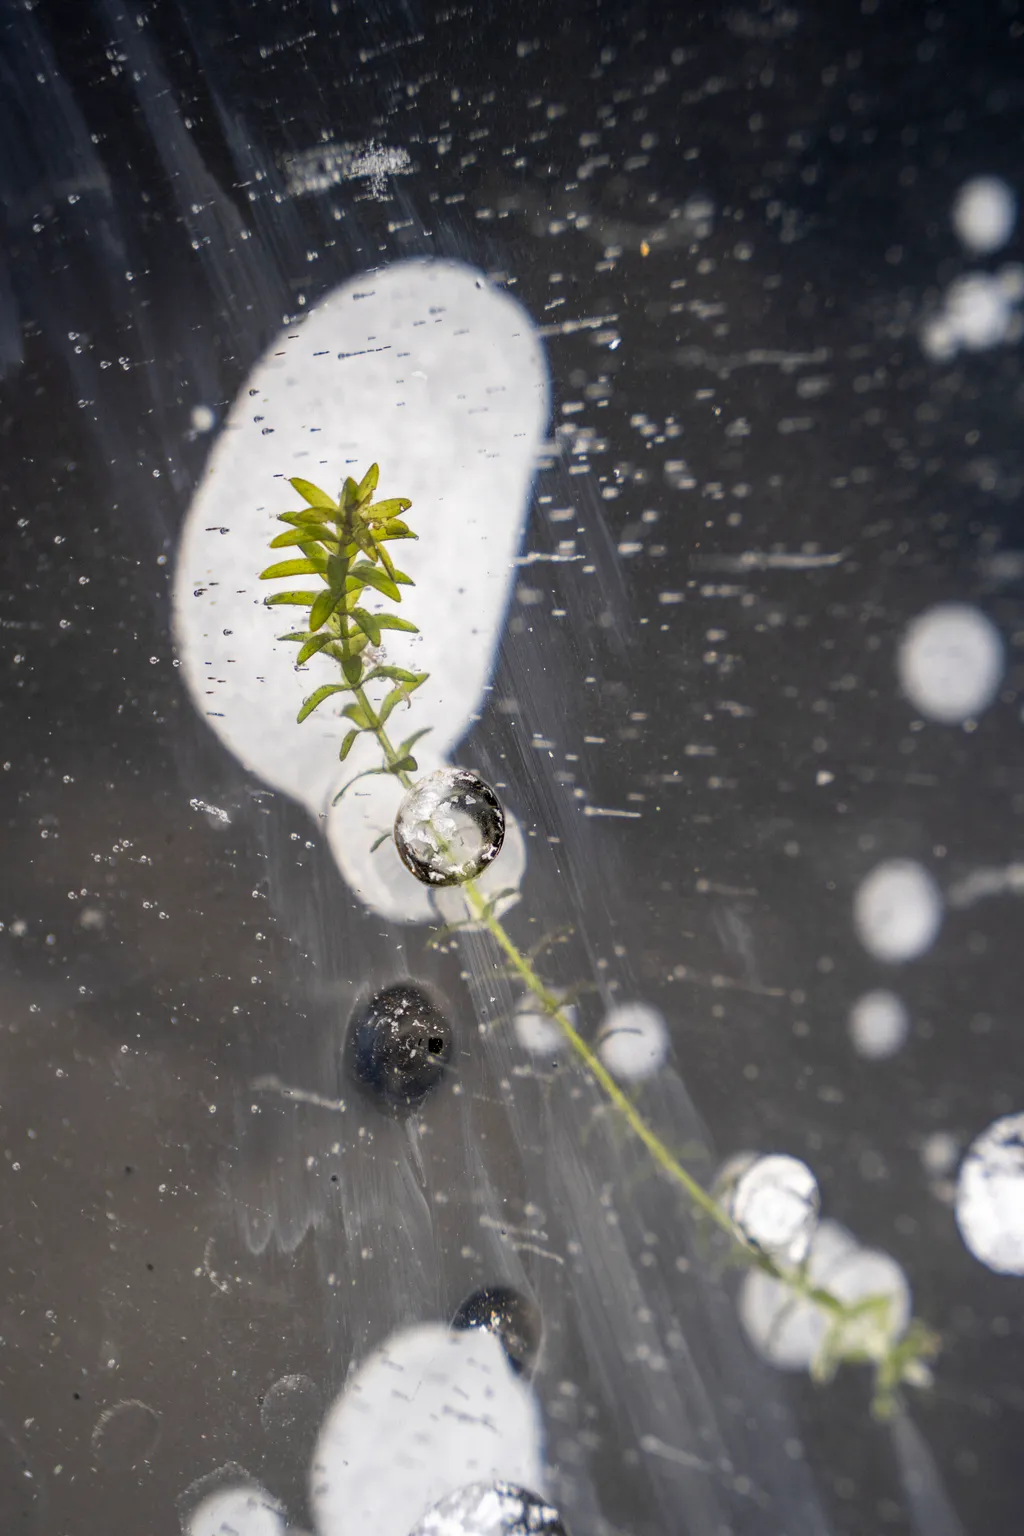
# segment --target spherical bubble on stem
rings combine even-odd
[[[425,1514],[410,1536],[567,1536],[566,1529],[555,1509],[537,1495],[525,1489],[502,1482],[476,1483],[449,1494]]]
[[[658,1010],[643,1002],[635,1001],[617,1005],[610,1010],[601,1026],[598,1038],[598,1055],[602,1063],[614,1077],[626,1082],[639,1082],[654,1076],[664,1064],[668,1056],[669,1040],[666,1020]]]
[[[984,175],[971,178],[960,187],[953,204],[952,218],[955,231],[962,244],[972,253],[980,255],[990,254],[1002,248],[1011,237],[1017,219],[1017,200],[1010,186],[998,176]]]
[[[910,704],[926,718],[941,724],[959,724],[982,713],[995,699],[1003,676],[1005,661],[1003,642],[998,630],[981,610],[964,603],[942,603],[929,608],[910,622],[900,643],[897,659],[899,685]]]
[[[788,1155],[773,1154],[756,1157],[737,1174],[725,1200],[726,1209],[739,1229],[754,1246],[788,1264],[797,1265],[806,1257],[817,1222],[820,1202],[818,1186],[813,1173],[803,1162]]]
[[[513,1028],[518,1044],[529,1054],[539,1056],[551,1056],[564,1050],[568,1043],[566,1036],[556,1019],[546,1010],[532,993],[527,992],[518,1000],[513,1017]],[[555,995],[559,1002],[561,1011],[573,1027],[577,1028],[578,1010],[574,1004],[563,1001],[564,994],[556,990]]]
[[[406,868],[422,883],[437,887],[461,884],[480,875],[497,857],[505,837],[505,818],[496,792],[483,779],[465,768],[441,768],[421,779],[402,799],[394,824],[394,843]]]
[[[851,1008],[848,1020],[849,1033],[855,1049],[860,1056],[872,1060],[882,1060],[891,1057],[905,1044],[909,1030],[909,1016],[905,1005],[897,995],[885,989],[876,989],[859,997]]]
[[[854,924],[861,943],[875,959],[889,963],[899,963],[919,957],[932,946],[941,925],[943,912],[941,895],[933,878],[923,866],[909,859],[893,859],[880,863],[861,882],[854,899]]]
[[[998,1118],[973,1141],[962,1162],[957,1181],[955,1208],[956,1221],[965,1245],[974,1257],[991,1270],[999,1274],[1024,1275],[1024,1112]]]
[[[500,918],[520,900],[520,889],[527,865],[527,846],[519,822],[513,813],[505,810],[505,833],[500,862],[492,862],[475,881],[477,893],[486,900],[493,915]],[[435,887],[428,893],[413,885],[416,895],[431,902],[444,923],[464,930],[481,928],[482,924],[474,915],[464,892],[460,886]],[[404,884],[409,887],[405,869],[398,865]]]

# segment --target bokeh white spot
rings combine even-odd
[[[284,1536],[285,1524],[282,1507],[263,1490],[252,1486],[219,1489],[205,1498],[188,1517],[187,1536]]]
[[[964,1243],[973,1256],[990,1269],[1001,1274],[1024,1275],[1024,1112],[996,1119],[970,1146],[961,1165],[956,1189],[955,1216]]]
[[[858,937],[865,948],[875,959],[889,964],[912,960],[927,952],[936,939],[942,921],[943,909],[939,888],[930,873],[919,863],[906,859],[894,859],[878,864],[861,883],[854,897],[854,924]]]
[[[980,610],[964,603],[943,603],[926,610],[908,625],[898,649],[897,670],[901,689],[911,704],[926,718],[943,724],[958,724],[979,714],[992,703],[1000,686],[1005,664],[1003,641],[997,629]]]
[[[960,187],[953,204],[952,219],[956,234],[966,249],[976,255],[988,255],[1002,249],[1012,236],[1017,216],[1017,199],[1011,187],[999,177],[987,175],[971,178]]]
[[[642,1002],[629,1002],[611,1008],[601,1027],[598,1039],[598,1054],[605,1067],[618,1079],[630,1082],[640,1082],[655,1075],[664,1064],[668,1054],[669,1041],[666,1020],[658,1010]]]
[[[887,989],[876,989],[859,997],[850,1009],[848,1027],[851,1040],[858,1054],[868,1059],[881,1060],[893,1056],[905,1044],[909,1031],[909,1016],[905,1004],[897,995]]]
[[[212,431],[216,423],[216,416],[212,408],[206,405],[200,404],[193,408],[191,414],[191,423],[193,431],[198,434],[204,434]]]

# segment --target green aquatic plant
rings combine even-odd
[[[320,652],[338,663],[338,680],[318,686],[301,704],[296,720],[301,723],[326,700],[347,692],[353,696],[341,712],[349,724],[338,753],[344,762],[360,735],[373,736],[381,752],[381,765],[357,774],[392,774],[407,792],[415,791],[418,766],[412,749],[426,731],[418,731],[395,744],[387,728],[393,711],[427,681],[428,675],[382,661],[379,650],[385,632],[417,633],[415,625],[393,613],[371,612],[363,603],[368,588],[398,605],[411,579],[393,563],[388,543],[418,537],[403,519],[412,502],[403,497],[374,501],[380,471],[375,463],[359,482],[347,477],[337,500],[305,479],[290,480],[304,506],[278,515],[287,528],[271,542],[271,549],[295,548],[300,555],[274,563],[260,574],[263,580],[315,577],[318,587],[279,591],[266,599],[268,606],[295,606],[308,610],[305,627],[280,638],[298,644],[297,668]],[[703,1222],[726,1236],[730,1260],[762,1272],[782,1287],[783,1310],[798,1303],[808,1304],[823,1316],[823,1341],[811,1369],[815,1380],[828,1381],[842,1364],[869,1364],[874,1372],[872,1411],[882,1419],[894,1413],[905,1386],[926,1386],[931,1378],[927,1363],[939,1350],[938,1337],[916,1318],[901,1328],[893,1296],[882,1293],[850,1302],[811,1279],[806,1262],[790,1263],[753,1241],[734,1218],[726,1202],[704,1188],[652,1126],[569,1017],[563,997],[544,980],[533,955],[518,946],[498,914],[504,892],[488,896],[474,877],[459,880],[469,923],[486,930],[508,969],[562,1032],[574,1053],[619,1117]],[[385,832],[374,848],[393,834]]]

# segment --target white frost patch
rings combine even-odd
[[[965,1245],[975,1258],[995,1272],[1003,1274],[1024,1275],[1024,1114],[1018,1113],[995,1120],[969,1147],[959,1172],[955,1205],[956,1220]]]
[[[598,1040],[598,1054],[605,1067],[618,1079],[629,1082],[639,1082],[655,1075],[665,1063],[668,1054],[669,1042],[667,1025],[663,1015],[655,1008],[642,1002],[630,1002],[616,1006],[609,1011],[600,1029]]]
[[[943,913],[941,895],[934,879],[924,867],[912,860],[894,859],[879,864],[861,882],[854,899],[854,925],[861,943],[875,959],[889,963],[909,961],[925,953],[934,942],[941,925]]]
[[[863,995],[852,1006],[848,1020],[849,1033],[855,1049],[860,1056],[874,1060],[886,1059],[898,1052],[906,1041],[909,1031],[909,1016],[903,1001],[893,992],[878,988]]]
[[[734,1222],[751,1242],[764,1251],[789,1264],[800,1264],[807,1255],[818,1219],[819,1191],[813,1172],[803,1162],[788,1155],[772,1154],[736,1159],[723,1170],[717,1182],[726,1181],[725,1206]]]
[[[428,1508],[467,1483],[504,1481],[543,1493],[542,1427],[538,1404],[529,1386],[513,1373],[498,1339],[483,1329],[451,1332],[441,1324],[421,1324],[399,1331],[360,1365],[326,1416],[315,1451],[310,1484],[311,1504],[318,1536],[408,1536]]]
[[[300,475],[336,492],[345,475],[381,462],[381,494],[412,497],[411,524],[423,537],[402,545],[401,563],[417,585],[403,590],[402,614],[420,627],[420,636],[387,635],[388,661],[430,672],[430,681],[391,717],[395,738],[430,726],[425,743],[433,767],[445,762],[480,708],[504,618],[529,502],[535,456],[548,418],[548,374],[541,342],[527,312],[468,266],[413,260],[342,284],[275,340],[248,377],[219,433],[183,528],[175,572],[172,619],[185,682],[196,708],[245,768],[321,817],[345,780],[378,762],[375,746],[361,737],[344,765],[338,762],[344,695],[323,706],[299,728],[294,717],[304,695],[338,675],[335,663],[318,655],[296,675],[294,646],[277,640],[302,610],[263,606],[271,586],[256,579],[273,558],[266,546],[280,527],[274,515],[298,505],[286,477]],[[400,888],[360,858],[354,873],[366,903],[388,917],[425,922],[430,914],[425,895],[404,872]],[[341,856],[352,810],[347,795],[338,824],[328,828],[331,847]],[[364,812],[383,794],[371,778],[356,785]]]
[[[206,1497],[188,1517],[187,1536],[284,1536],[285,1530],[284,1516],[280,1505],[261,1489],[250,1486],[221,1489]]]
[[[1012,236],[1017,216],[1017,198],[1006,182],[996,176],[978,176],[964,183],[958,191],[952,209],[952,220],[955,232],[966,249],[977,255],[988,255],[1002,249]]]
[[[997,629],[981,610],[960,602],[935,605],[911,621],[903,635],[897,655],[897,672],[901,689],[913,707],[930,720],[946,724],[958,724],[979,714],[993,702],[1001,683],[1005,662],[1003,642]]]

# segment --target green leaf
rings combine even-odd
[[[288,633],[277,637],[279,642],[305,642],[309,637],[307,631],[303,630]]]
[[[315,604],[322,593],[314,591],[290,591],[281,593],[276,593],[264,599],[265,606],[290,605],[309,606]]]
[[[415,585],[413,579],[406,574],[398,570],[394,570],[393,580],[400,585]]]
[[[341,684],[325,684],[318,688],[310,695],[304,701],[297,716],[297,722],[301,724],[324,700],[333,695],[347,690],[346,686]]]
[[[387,614],[379,614],[374,616],[380,629],[406,632],[411,633],[419,633],[418,627],[410,621],[395,615]]]
[[[407,756],[396,759],[390,766],[388,771],[397,775],[406,772],[416,772],[418,766],[415,758],[408,754]]]
[[[432,728],[427,727],[419,729],[404,740],[397,749],[398,753],[403,756],[407,754],[413,745],[430,732]]]
[[[379,724],[383,725],[400,701],[409,702],[410,686],[399,684],[387,694],[381,704],[376,706],[376,710]]]
[[[359,685],[362,675],[363,661],[357,654],[356,656],[346,656],[342,664],[343,672],[347,682],[353,686]]]
[[[426,679],[428,674],[420,674],[392,665],[378,665],[364,677],[364,682],[368,683],[378,678],[386,678],[405,684],[409,689],[413,689],[421,685]]]
[[[368,520],[380,521],[393,519],[413,505],[410,499],[398,497],[380,501],[370,506],[365,510],[364,515]]]
[[[294,526],[306,526],[312,528],[321,527],[333,521],[337,508],[310,508],[278,514],[278,520]]]
[[[314,535],[314,530],[318,525],[306,523],[290,529],[274,538],[268,546],[272,549],[309,544],[318,550],[321,543],[336,547],[336,540],[329,534],[325,532],[319,532]]]
[[[260,580],[281,578],[309,574],[319,574],[321,567],[315,562],[309,559],[298,559],[278,562],[260,573]]]
[[[344,761],[349,754],[354,743],[358,736],[362,731],[357,728],[352,728],[346,734],[342,742],[339,754],[339,760]]]
[[[368,562],[360,562],[351,569],[346,585],[349,591],[369,585],[398,603],[402,600],[396,585],[387,575]]]
[[[324,491],[310,482],[300,478],[291,478],[290,483],[300,496],[313,507],[337,511],[337,505]]]
[[[313,655],[322,650],[331,643],[333,637],[329,630],[321,630],[318,634],[303,636],[304,642],[296,660],[295,666],[300,666]]]
[[[373,853],[385,842],[392,837],[392,831],[389,829],[378,836],[371,846],[370,852]]]
[[[380,644],[381,637],[380,632],[382,626],[376,617],[362,608],[357,607],[349,610],[349,616],[359,627],[370,642],[376,646]]]
[[[356,492],[356,498],[360,503],[371,498],[376,489],[379,478],[379,466],[374,463],[360,482]]]
[[[390,767],[380,767],[362,771],[346,782],[334,797],[331,805],[337,804],[354,784],[365,777],[391,773],[394,770]]]
[[[372,729],[370,722],[362,706],[356,702],[346,706],[341,715],[348,719],[361,730]]]
[[[314,632],[321,629],[330,615],[342,600],[343,595],[328,587],[315,596],[311,594],[312,603],[309,621],[310,631]]]
[[[384,567],[390,579],[394,582],[395,576],[395,567],[388,552],[386,550],[383,543],[375,545],[375,552],[379,557],[381,563]]]
[[[379,537],[385,537],[390,539],[407,538],[417,539],[419,536],[409,528],[401,519],[394,518],[386,521]]]

